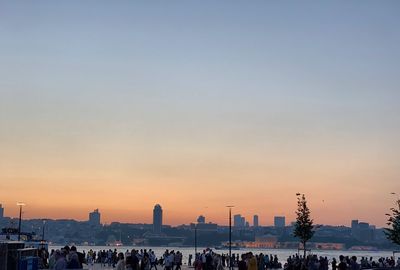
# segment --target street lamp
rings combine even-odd
[[[232,243],[232,228],[231,213],[231,209],[235,206],[230,205],[225,207],[229,208],[229,269],[233,269],[232,258],[232,253],[231,249]]]
[[[197,255],[197,223],[195,223],[195,237],[194,241],[195,247],[195,259]]]
[[[22,207],[25,206],[25,203],[21,202],[19,202],[18,201],[17,206],[19,206],[20,211],[19,212],[19,219],[18,234],[18,241],[20,241],[21,229],[22,213]]]

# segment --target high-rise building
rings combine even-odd
[[[351,225],[351,233],[354,238],[358,240],[366,242],[373,241],[375,238],[375,227],[366,222],[359,222],[359,220],[352,220]]]
[[[354,229],[358,228],[359,220],[352,220],[351,223],[351,228]]]
[[[234,216],[234,227],[237,227],[241,228],[245,227],[245,222],[246,224],[245,218],[243,217],[239,214],[235,215]]]
[[[158,204],[154,206],[153,213],[153,232],[157,234],[160,234],[162,230],[162,207]]]
[[[234,214],[233,221],[233,226],[235,227],[239,227],[241,222],[241,215],[239,214],[235,215]]]
[[[3,209],[2,204],[0,204],[0,220],[3,219],[4,215],[4,207]]]
[[[358,227],[359,221],[357,220],[352,220],[351,223],[351,232],[353,236],[357,234]]]
[[[202,215],[200,215],[197,220],[198,223],[205,223],[205,217]]]
[[[97,226],[101,225],[101,215],[98,209],[95,209],[93,212],[89,213],[89,221],[88,221],[90,225]]]
[[[254,215],[253,218],[253,225],[254,227],[258,227],[259,225],[259,219],[258,215]]]
[[[274,219],[274,226],[277,228],[281,228],[285,227],[285,217],[283,216],[275,216]]]

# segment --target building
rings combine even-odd
[[[368,223],[364,222],[359,222],[359,220],[352,220],[351,225],[351,235],[356,239],[363,242],[370,242],[374,240],[375,238],[375,234],[376,228]]]
[[[264,235],[260,236],[256,236],[254,242],[246,242],[245,244],[246,248],[270,248],[272,249],[277,247],[278,241],[278,237],[274,235]]]
[[[258,227],[259,225],[259,219],[258,215],[254,215],[253,218],[253,225],[254,227]]]
[[[3,219],[4,215],[4,207],[3,209],[2,204],[0,204],[0,220]]]
[[[200,215],[197,220],[197,222],[202,224],[205,223],[205,219],[206,220],[204,216],[202,215]]]
[[[359,221],[357,220],[352,220],[351,223],[351,233],[354,237],[355,236],[357,235],[358,225]]]
[[[162,207],[158,204],[154,206],[153,213],[153,232],[157,234],[160,234],[162,230]]]
[[[374,238],[375,230],[371,227],[369,223],[364,222],[360,222],[358,228],[358,236],[359,240],[361,240],[365,242],[370,242],[374,240]]]
[[[285,217],[283,216],[275,216],[274,219],[274,226],[277,228],[284,228],[285,226]]]
[[[93,212],[89,213],[89,219],[88,223],[91,225],[96,226],[100,226],[101,224],[101,215],[98,209],[95,209]]]
[[[238,215],[234,215],[233,220],[233,226],[236,227],[240,227],[241,223],[241,218],[242,218],[240,214],[236,214]]]
[[[192,223],[190,224],[190,228],[193,230],[203,231],[212,232],[217,232],[218,230],[218,224],[209,222],[210,223],[198,223],[196,224]]]
[[[240,228],[244,228],[246,224],[245,218],[243,217],[239,214],[235,215],[234,216],[234,227]]]

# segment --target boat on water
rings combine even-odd
[[[106,244],[108,245],[106,246],[119,247],[123,246],[123,243],[120,241],[115,241],[111,243]]]
[[[18,241],[24,243],[24,247],[27,248],[35,248],[39,250],[44,250],[48,251],[48,243],[46,240],[38,238],[36,234],[34,233],[29,233],[23,232],[19,233],[18,229],[14,228],[6,227],[1,230],[0,235],[0,242],[13,242]]]
[[[44,268],[44,258],[48,258],[48,242],[43,239],[39,239],[34,233],[19,232],[19,230],[15,228],[3,228],[0,232],[0,270],[18,270],[39,269]]]

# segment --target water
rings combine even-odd
[[[135,250],[146,249],[152,249],[155,253],[158,258],[162,256],[166,249],[170,250],[180,251],[183,256],[183,264],[187,265],[189,254],[194,254],[194,247],[163,247],[129,246],[114,247],[106,246],[77,246],[78,251],[80,252],[84,251],[87,252],[91,249],[97,252],[101,250],[115,249],[119,252],[125,253],[127,249],[128,250],[137,249]],[[362,257],[372,257],[376,261],[382,257],[389,257],[393,256],[393,252],[389,251],[350,251],[342,250],[344,251],[324,250],[316,250],[311,253],[320,256],[327,257],[330,261],[334,258],[338,259],[339,255],[350,256],[355,256],[358,258],[358,262]],[[258,253],[277,255],[280,262],[285,263],[288,257],[297,253],[297,250],[293,249],[263,249],[247,248],[243,248],[239,250],[232,250],[232,254],[238,254],[240,255],[244,253],[251,252],[255,254],[260,254]],[[223,249],[221,250],[213,250],[219,254],[228,254],[230,249]],[[61,249],[63,246],[49,246],[49,250],[54,249]],[[198,247],[196,251],[201,252],[206,248],[202,247]]]

